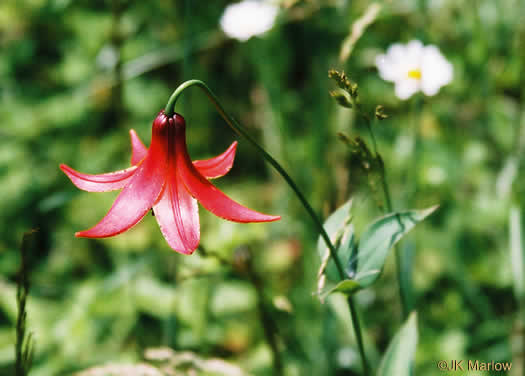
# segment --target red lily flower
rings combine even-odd
[[[170,247],[181,253],[190,254],[197,248],[200,240],[200,228],[197,201],[217,216],[236,222],[265,222],[279,220],[281,216],[273,216],[260,213],[247,208],[232,200],[207,180],[225,175],[232,168],[237,142],[233,143],[225,152],[214,158],[192,162],[186,148],[184,118],[178,114],[168,117],[161,111],[153,123],[151,145],[147,150],[134,131],[130,131],[132,150],[131,167],[124,170],[98,175],[82,174],[63,164],[59,167],[79,189],[91,192],[101,192],[122,189],[110,210],[100,222],[90,229],[76,233],[76,237],[100,238],[114,236],[127,230],[139,222],[152,207],[163,235]]]

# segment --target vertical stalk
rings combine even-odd
[[[353,107],[359,115],[364,121],[371,138],[374,155],[380,166],[381,184],[386,204],[386,213],[390,213],[393,212],[393,208],[390,190],[383,160],[378,150],[376,139],[373,129],[371,120],[367,114],[362,109],[361,104],[351,97]],[[408,309],[407,292],[402,281],[402,269],[403,261],[401,252],[397,244],[393,246],[396,260],[396,271],[398,282],[398,287],[402,310],[403,320],[405,320],[408,316]]]
[[[343,280],[347,278],[346,274],[334,246],[325,230],[321,221],[308,201],[294,181],[283,168],[235,119],[226,113],[215,94],[211,90],[203,81],[197,80],[190,80],[181,84],[173,93],[169,99],[165,109],[166,116],[172,116],[174,113],[174,108],[178,98],[184,90],[192,86],[197,86],[202,89],[216,108],[219,113],[233,131],[247,140],[260,152],[267,162],[271,164],[283,178],[292,189],[312,219],[320,234],[327,246],[337,269],[340,278]],[[360,324],[352,297],[350,295],[347,300],[352,318],[355,333],[363,365],[364,375],[368,376],[370,375],[368,363],[366,358]]]
[[[27,331],[26,322],[27,316],[26,305],[30,287],[28,254],[29,250],[29,237],[37,230],[33,230],[24,234],[21,247],[21,260],[17,283],[17,306],[18,310],[17,314],[16,331],[15,356],[15,376],[27,376],[31,367],[34,353],[34,342],[31,332],[28,336]]]
[[[362,332],[359,319],[355,305],[352,296],[347,296],[347,302],[349,307],[356,338],[363,368],[363,375],[372,375],[366,358],[363,339],[362,336]]]

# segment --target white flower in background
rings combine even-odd
[[[420,90],[427,96],[432,96],[438,93],[439,89],[443,86],[451,82],[453,75],[453,68],[451,63],[447,61],[436,46],[432,45],[424,46],[419,40],[414,40],[405,45],[396,43],[390,46],[385,54],[377,55],[376,64],[380,75],[384,80],[394,82],[396,95],[401,99],[407,99]]]
[[[225,34],[232,38],[237,39],[244,42],[254,36],[262,34],[269,30],[273,27],[279,8],[267,1],[257,0],[243,0],[243,1],[227,6],[221,18],[220,23],[221,27]]]

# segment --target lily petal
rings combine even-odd
[[[133,166],[127,169],[109,173],[94,175],[81,173],[62,163],[59,168],[68,176],[75,186],[83,190],[90,192],[103,192],[122,189],[128,182],[137,169],[137,166]]]
[[[190,195],[179,176],[174,172],[169,176],[160,199],[153,207],[156,219],[163,234],[170,247],[176,251],[185,254],[192,254],[198,246],[200,239],[200,228],[197,201]]]
[[[239,204],[231,199],[208,181],[205,177],[201,175],[193,165],[187,152],[185,142],[184,129],[179,129],[180,134],[176,136],[176,165],[178,168],[178,172],[189,192],[209,211],[222,218],[236,222],[246,223],[247,222],[266,222],[279,220],[282,217],[276,216],[268,215],[254,211]]]
[[[156,145],[156,147],[151,147],[147,156],[139,166],[134,174],[117,198],[109,211],[103,219],[96,225],[90,229],[76,233],[76,237],[100,238],[114,236],[127,230],[139,222],[154,204],[161,192],[164,184],[166,174],[167,162],[167,145]]]
[[[237,145],[237,141],[234,141],[226,151],[219,155],[213,158],[205,160],[199,160],[193,161],[193,164],[202,176],[203,175],[205,178],[210,179],[217,178],[222,176],[229,172],[233,165]]]
[[[147,153],[147,149],[142,142],[136,132],[132,129],[130,131],[131,144],[132,146],[132,151],[131,164],[133,165],[137,165],[140,161],[146,157]]]

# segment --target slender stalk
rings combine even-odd
[[[383,159],[379,153],[376,138],[373,129],[371,120],[367,114],[363,111],[361,105],[356,100],[352,98],[352,103],[357,112],[364,120],[372,142],[373,150],[375,157],[380,163],[381,181],[382,187],[384,194],[386,203],[387,211],[392,213],[393,208],[390,191],[388,183],[386,176],[386,171],[384,165]]]
[[[403,319],[407,318],[409,313],[408,304],[408,299],[407,292],[402,282],[402,271],[403,261],[401,251],[396,243],[394,246],[394,251],[396,262],[396,273],[398,281],[398,291],[400,298],[401,302],[401,306]],[[381,170],[381,182],[385,198],[386,204],[386,212],[390,213],[393,212],[393,208],[390,191],[386,175],[386,171],[384,167],[384,163],[379,154],[376,155],[380,158]],[[403,225],[400,223],[401,227]]]
[[[373,149],[374,153],[377,157],[379,156],[377,143],[376,140],[374,132],[373,133],[372,123],[370,119],[362,110],[360,104],[354,101],[354,105],[357,109],[359,114],[365,119],[365,123],[366,125],[372,141]]]
[[[363,371],[364,375],[370,375],[371,373],[365,354],[364,344],[362,336],[362,332],[359,319],[355,305],[354,300],[353,302],[352,296],[347,296],[347,300],[353,324],[360,355],[363,367]]]
[[[221,105],[216,96],[206,84],[199,80],[189,80],[180,85],[171,96],[165,108],[165,112],[168,117],[174,115],[174,108],[178,98],[184,90],[192,86],[197,86],[204,90],[204,91],[216,108],[219,113],[234,132],[243,137],[253,145],[263,156],[279,173],[285,180],[297,196],[315,223],[328,248],[335,263],[341,278],[345,278],[345,274],[342,265],[337,256],[336,251],[320,220],[317,216],[314,210],[293,180],[279,163],[262,147],[258,143],[235,119],[229,116]]]
[[[342,280],[347,278],[346,274],[333,244],[325,230],[321,221],[308,201],[294,181],[284,169],[234,118],[228,115],[211,89],[202,80],[190,80],[181,84],[173,93],[169,99],[165,109],[165,115],[170,116],[174,115],[174,110],[177,100],[184,90],[192,86],[197,86],[202,89],[214,105],[221,116],[235,133],[249,141],[278,172],[292,189],[312,219],[320,234],[327,246],[337,269],[339,276]],[[361,329],[352,296],[349,296],[347,300],[352,318],[355,333],[363,365],[364,375],[369,376],[370,374],[363,343]]]
[[[381,182],[384,195],[385,196],[386,206],[388,212],[392,212],[393,208],[391,196],[385,169],[383,160],[382,159],[379,154],[376,153],[376,156],[381,159],[378,160],[380,160],[381,176],[382,174]]]
[[[378,148],[370,117],[363,111],[360,103],[353,98],[351,98],[353,106],[364,121],[371,138],[374,154],[380,165],[381,181],[382,189],[384,194],[386,205],[386,212],[389,213],[393,212],[393,208],[390,190],[386,174],[386,172],[383,160],[378,150]],[[393,246],[396,260],[396,273],[398,281],[398,287],[402,310],[402,315],[405,320],[408,316],[409,312],[408,307],[407,290],[406,292],[402,280],[402,268],[403,262],[401,252],[397,244]]]
[[[27,314],[26,305],[30,287],[28,255],[29,249],[29,237],[37,230],[33,230],[24,234],[21,247],[21,261],[17,283],[17,307],[18,309],[16,327],[15,360],[15,372],[16,376],[28,376],[32,363],[34,351],[34,341],[31,333],[27,334],[27,328],[26,324]]]

